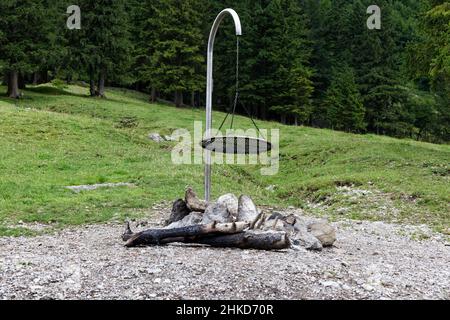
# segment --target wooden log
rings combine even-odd
[[[124,241],[127,241],[125,246],[129,247],[149,245],[158,245],[166,243],[162,240],[174,238],[183,239],[188,239],[192,240],[200,237],[215,234],[232,234],[242,232],[249,227],[249,223],[243,222],[235,222],[222,224],[213,223],[205,225],[194,225],[186,227],[170,229],[152,229],[134,234],[130,234],[131,230],[128,228],[122,237]]]
[[[197,240],[196,243],[209,245],[215,247],[231,247],[243,249],[273,250],[285,249],[290,247],[290,240],[285,232],[265,232],[248,231],[229,235],[222,235],[202,238]]]
[[[289,248],[291,245],[289,238],[285,232],[275,232],[271,231],[267,232],[246,231],[235,234],[223,235],[211,235],[188,237],[168,238],[161,240],[160,245],[172,243],[200,244],[223,248],[229,247],[230,248],[266,250],[279,250]]]
[[[196,194],[190,186],[186,191],[185,196],[185,201],[187,206],[191,211],[200,212],[204,213],[206,209],[207,204],[206,201],[202,200],[199,199]]]

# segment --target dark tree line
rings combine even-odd
[[[90,96],[105,97],[105,85],[125,86],[148,92],[151,100],[171,100],[178,106],[204,106],[206,44],[210,26],[217,13],[225,7],[233,7],[241,17],[244,35],[240,40],[240,102],[237,112],[243,112],[243,105],[256,117],[263,119],[275,119],[287,124],[313,126],[360,133],[368,132],[440,142],[450,140],[450,2],[440,0],[375,0],[381,11],[382,28],[378,30],[368,30],[366,23],[369,16],[366,11],[372,0],[170,0],[75,0],[81,9],[81,30],[68,30],[66,9],[73,1],[61,0],[1,0],[0,5],[0,65],[9,98],[21,98],[20,90],[27,84],[37,84],[55,79],[87,82]],[[218,34],[215,50],[215,67],[214,108],[227,111],[233,102],[235,86],[236,40],[231,19],[224,22]]]

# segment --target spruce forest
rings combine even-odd
[[[70,0],[1,0],[0,5],[0,68],[7,91],[2,93],[12,98],[23,99],[22,91],[27,86],[51,81],[57,85],[74,82],[86,84],[86,93],[94,97],[108,98],[105,86],[133,88],[148,94],[150,101],[169,101],[180,108],[204,106],[206,63],[205,55],[209,30],[215,17],[223,8],[232,7],[239,13],[244,29],[239,41],[239,90],[241,103],[237,112],[244,114],[243,105],[257,118],[277,121],[291,125],[300,125],[359,133],[372,133],[446,144],[450,139],[450,2],[439,0],[236,0],[77,0],[81,12],[81,29],[70,29],[66,25]],[[231,108],[235,96],[236,40],[231,23],[224,23],[219,32],[215,48],[215,82],[213,102],[215,109],[225,111]],[[374,1],[381,9],[381,29],[369,29],[367,9]]]

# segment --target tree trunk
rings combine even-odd
[[[101,73],[100,71],[99,78],[98,87],[98,91],[97,95],[102,98],[105,98],[105,73],[103,70]]]
[[[23,75],[20,73],[18,73],[18,85],[19,89],[25,89],[26,87],[26,83],[24,75]]]
[[[294,116],[294,125],[296,126],[300,125],[298,123],[298,116]]]
[[[49,82],[48,71],[46,70],[44,70],[40,72],[40,81],[41,79],[40,83],[47,83]]]
[[[91,65],[89,68],[89,76],[90,92],[90,96],[92,97],[96,96],[96,89],[94,75],[93,67]]]
[[[182,106],[183,104],[183,93],[180,91],[176,91],[175,94],[175,106],[178,108]]]
[[[8,95],[10,98],[14,98],[16,99],[20,98],[19,85],[19,75],[18,71],[14,70],[10,72],[10,73],[8,85]]]
[[[7,91],[6,95],[9,96],[10,94],[10,72],[5,72],[4,79],[4,83],[6,87],[7,85]]]
[[[39,73],[37,72],[33,72],[33,79],[32,84],[34,85],[38,85],[39,81]]]
[[[287,123],[286,116],[285,114],[281,114],[281,122],[282,124],[286,124]]]
[[[196,104],[195,103],[195,95],[196,95],[195,91],[192,91],[191,94],[191,106],[195,108]]]
[[[152,103],[156,102],[157,98],[157,91],[155,87],[152,87],[151,89],[151,93],[150,100]]]
[[[243,222],[234,222],[232,223],[218,224],[214,223],[206,225],[195,225],[181,228],[171,229],[152,229],[138,233],[133,234],[128,224],[125,232],[122,236],[122,240],[126,241],[125,247],[130,247],[154,245],[162,245],[175,242],[184,243],[193,243],[209,245],[215,247],[232,247],[244,249],[275,250],[290,248],[290,240],[285,232],[244,231],[249,227],[249,223]]]

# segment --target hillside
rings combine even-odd
[[[0,103],[0,235],[17,235],[34,233],[25,227],[31,222],[50,223],[57,228],[66,225],[102,222],[149,214],[153,205],[160,202],[173,200],[181,196],[186,186],[191,185],[201,194],[203,186],[203,165],[177,166],[171,163],[171,149],[174,143],[155,143],[146,137],[153,132],[168,134],[178,128],[193,129],[193,120],[204,120],[204,109],[177,109],[164,105],[148,104],[146,95],[121,89],[108,89],[106,99],[85,97],[87,88],[72,86],[65,90],[43,85],[24,90],[24,98],[17,101],[2,97]],[[213,196],[229,192],[250,194],[258,204],[278,207],[297,206],[304,208],[307,213],[329,216],[333,219],[347,218],[428,224],[441,231],[448,232],[450,223],[449,169],[450,147],[372,135],[356,135],[339,132],[302,127],[283,126],[277,123],[258,121],[260,128],[280,128],[280,172],[274,176],[261,176],[258,167],[215,165],[213,169]],[[131,188],[115,188],[75,193],[63,187],[106,182],[126,182],[136,184]],[[237,117],[237,126],[243,128],[252,126],[249,119]],[[224,115],[217,112],[213,116],[218,127]],[[0,87],[0,92],[6,91],[5,87]]]

